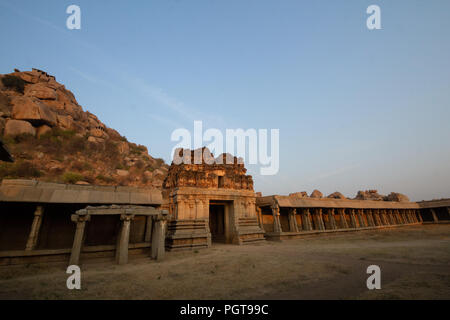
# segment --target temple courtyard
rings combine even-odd
[[[0,266],[0,299],[450,299],[450,224],[407,226],[380,230],[323,234],[286,241],[268,241],[250,245],[213,244],[209,249],[187,251],[167,252],[165,260],[158,262],[143,254],[131,255],[127,265],[112,264],[113,258],[97,257],[81,263],[81,290],[69,290],[66,286],[67,275],[66,271],[67,263],[44,263],[24,265]],[[369,265],[378,265],[381,269],[381,290],[368,290],[366,286],[367,275],[366,270]]]

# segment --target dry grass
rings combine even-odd
[[[430,225],[375,231],[329,235],[282,242],[267,242],[263,244],[245,246],[217,245],[207,250],[168,253],[164,262],[155,262],[144,256],[131,256],[129,265],[119,267],[108,260],[90,260],[82,265],[82,289],[70,291],[66,287],[67,276],[64,264],[39,264],[27,266],[0,267],[0,299],[14,299],[18,298],[33,299],[450,299],[450,225]],[[370,291],[366,288],[366,267],[372,264],[380,265],[382,274],[382,290]]]

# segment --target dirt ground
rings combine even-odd
[[[112,261],[103,259],[90,260],[82,264],[81,290],[68,290],[66,286],[67,275],[64,264],[40,264],[0,267],[0,299],[450,299],[450,225],[426,225],[373,231],[333,234],[279,242],[267,242],[253,245],[241,246],[214,244],[211,249],[185,252],[168,252],[164,261],[156,262],[143,255],[130,257],[130,264],[123,266],[114,265]],[[366,270],[369,265],[378,265],[381,269],[381,290],[368,290],[366,284],[368,276]]]

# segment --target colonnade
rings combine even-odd
[[[273,232],[278,233],[284,232],[319,231],[355,228],[365,228],[385,226],[414,224],[422,222],[422,218],[418,209],[365,209],[343,208],[288,208],[288,212],[289,230],[283,230],[280,220],[280,207],[277,205],[272,205],[273,225]]]

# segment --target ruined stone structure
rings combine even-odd
[[[204,160],[195,165],[195,151],[189,151],[186,156],[191,159],[178,165],[172,164],[163,185],[165,197],[167,197],[171,221],[168,226],[167,245],[168,250],[210,247],[212,241],[227,243],[241,244],[264,240],[264,233],[258,223],[256,212],[252,177],[247,175],[243,164],[234,157],[226,161],[229,155],[223,154],[221,164],[206,164]],[[201,149],[202,153],[206,155],[205,159],[214,159],[207,149]]]
[[[195,151],[189,151],[187,157],[191,160],[180,164],[172,163],[163,185],[163,190],[127,187],[72,185],[40,182],[31,180],[3,180],[0,186],[0,264],[26,263],[44,261],[65,261],[71,264],[77,264],[92,256],[108,256],[115,259],[118,264],[127,263],[129,254],[144,253],[155,259],[162,259],[165,249],[172,250],[207,248],[216,243],[245,244],[268,240],[283,240],[324,233],[366,230],[432,223],[450,223],[450,199],[416,202],[410,202],[405,196],[395,193],[383,198],[375,190],[359,192],[357,199],[348,199],[336,192],[325,198],[316,190],[310,198],[305,192],[293,193],[289,196],[261,196],[254,193],[252,177],[247,174],[243,164],[228,155],[222,155],[217,159],[230,160],[208,164],[195,162]],[[215,160],[208,150],[202,149],[211,159]]]
[[[0,186],[0,264],[26,263],[44,261],[65,261],[75,263],[92,256],[113,256],[117,253],[121,258],[116,261],[123,264],[127,261],[125,251],[134,253],[154,251],[150,256],[162,259],[164,246],[157,236],[152,240],[153,235],[164,233],[167,212],[161,209],[162,199],[160,190],[128,187],[116,187],[56,184],[27,180],[3,180]]]
[[[422,222],[419,204],[412,202],[403,202],[337,199],[331,198],[303,198],[283,196],[269,196],[256,198],[260,225],[265,229],[267,238],[277,240],[301,237],[310,234],[315,234],[325,232],[338,232],[373,229],[404,225],[418,224]]]

